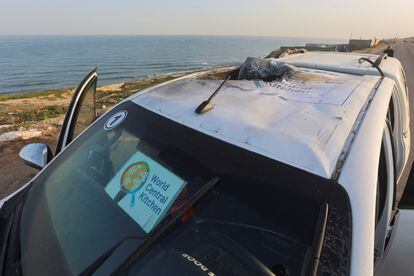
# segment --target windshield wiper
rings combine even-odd
[[[205,185],[197,192],[193,195],[191,199],[186,202],[176,213],[168,215],[150,234],[149,236],[145,237],[130,236],[124,238],[118,242],[108,250],[99,257],[85,269],[79,275],[90,275],[98,270],[105,262],[125,241],[130,240],[141,240],[145,239],[131,255],[122,263],[114,270],[115,275],[117,271],[121,270],[132,262],[138,257],[155,242],[157,241],[160,236],[164,233],[172,226],[187,212],[189,208],[197,202],[204,196],[213,189],[218,182],[219,178],[215,177]]]
[[[313,276],[317,274],[322,248],[325,237],[326,228],[328,216],[329,206],[327,203],[321,205],[314,234],[311,250],[312,250],[311,257],[308,266],[308,274]]]
[[[79,274],[81,276],[85,275],[90,275],[96,271],[114,252],[116,250],[126,241],[129,240],[142,240],[142,237],[131,236],[127,236],[122,239],[101,255]]]
[[[115,269],[113,273],[117,274],[129,265],[131,264],[159,239],[158,238],[175,224],[188,210],[188,209],[206,195],[215,187],[219,180],[219,177],[215,177],[212,179],[196,193],[192,197],[190,200],[185,203],[177,213],[169,215],[165,221],[156,228],[138,249],[132,254],[119,266]]]

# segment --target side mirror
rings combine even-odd
[[[25,163],[27,165],[40,170],[46,166],[48,162],[52,159],[53,155],[53,154],[49,146],[45,144],[39,143],[33,143],[25,146],[20,150],[19,155],[20,157]]]

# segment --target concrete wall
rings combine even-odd
[[[375,39],[364,39],[366,40],[360,39],[350,39],[349,44],[349,51],[360,50],[364,49],[369,48],[376,45],[377,44],[373,45],[373,43]]]

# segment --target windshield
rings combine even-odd
[[[165,236],[162,242],[154,244],[146,254],[135,261],[128,271],[133,274],[163,274],[173,271],[178,275],[199,273],[200,264],[217,274],[245,275],[269,271],[288,271],[293,274],[299,274],[309,261],[319,209],[322,202],[320,196],[321,190],[315,194],[314,185],[321,185],[319,178],[311,178],[309,174],[236,147],[180,125],[144,109],[130,102],[125,102],[101,118],[57,157],[34,181],[23,208],[21,227],[21,263],[23,274],[79,274],[104,253],[125,239],[134,238],[134,247],[138,248],[157,227],[167,215],[175,213],[196,193],[214,177],[220,177],[217,187],[185,213],[173,235]],[[159,266],[160,257],[165,260],[165,266]],[[343,252],[348,252],[348,247],[342,245]],[[124,260],[119,260],[114,269]],[[296,188],[307,187],[301,191]]]

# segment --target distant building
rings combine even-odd
[[[350,39],[349,44],[349,51],[361,50],[364,49],[376,46],[379,42],[379,40],[375,38],[371,39]]]

